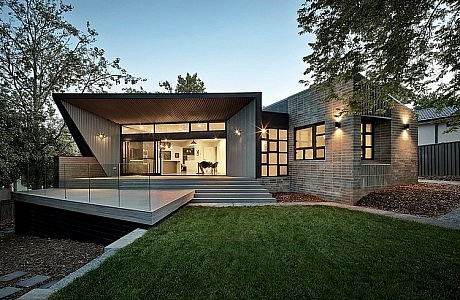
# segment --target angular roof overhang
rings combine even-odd
[[[256,99],[259,106],[261,103],[261,92],[252,92],[250,93],[202,93],[180,94],[156,93],[145,93],[131,94],[125,93],[89,94],[75,94],[69,93],[53,94],[53,98],[60,108],[59,102],[66,102],[94,114],[119,124],[137,124],[160,123],[188,122],[223,121],[227,120],[252,101]]]

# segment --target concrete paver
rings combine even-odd
[[[5,287],[0,289],[0,299],[2,299],[12,295],[22,290],[22,288],[10,287]]]
[[[0,281],[3,282],[7,282],[21,277],[28,274],[27,272],[21,271],[17,271],[1,276],[0,277]]]
[[[37,275],[30,278],[19,281],[16,285],[22,287],[31,287],[38,284],[42,283],[51,278],[49,277],[51,276],[41,275]]]

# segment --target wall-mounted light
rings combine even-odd
[[[97,135],[98,138],[102,140],[106,138],[107,137],[104,132],[99,132]]]
[[[410,124],[408,123],[403,125],[403,129],[408,131],[409,129],[410,131]]]
[[[234,132],[235,135],[237,136],[241,136],[242,132],[243,131],[239,129],[235,129]]]
[[[334,122],[334,127],[337,129],[341,128],[341,122],[337,121]]]

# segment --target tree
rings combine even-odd
[[[198,79],[197,73],[190,75],[188,71],[184,79],[181,75],[178,75],[177,83],[174,91],[177,93],[204,93],[206,88],[205,89],[204,83],[199,77]],[[173,88],[168,80],[167,81],[159,82],[159,86],[165,88],[169,93],[173,93]]]
[[[118,58],[112,61],[107,60],[104,55],[104,50],[93,46],[96,40],[97,32],[87,23],[86,32],[82,32],[66,21],[63,16],[72,11],[72,6],[63,4],[60,0],[0,0],[0,72],[1,114],[5,119],[0,130],[8,136],[5,143],[0,144],[0,153],[12,153],[21,155],[9,155],[0,159],[2,172],[0,180],[3,185],[7,185],[22,175],[28,183],[36,187],[44,184],[38,179],[43,178],[43,165],[52,156],[68,153],[68,133],[63,122],[57,115],[52,98],[52,93],[68,91],[83,92],[104,92],[114,84],[136,84],[140,79],[129,74],[120,66]]]
[[[334,86],[339,82],[352,80],[356,74],[365,75],[367,84],[378,86],[381,90],[381,100],[386,100],[388,93],[403,101],[415,101],[415,104],[426,103],[427,95],[437,94],[436,98],[431,96],[431,104],[439,108],[451,105],[460,110],[460,0],[383,1],[363,0],[361,1],[329,0],[314,0],[305,2],[298,11],[298,22],[301,34],[315,34],[316,40],[309,45],[313,51],[302,59],[308,64],[304,75],[312,76],[311,82],[321,89],[326,89],[334,96]]]

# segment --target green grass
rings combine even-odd
[[[449,299],[460,298],[460,231],[446,229],[330,207],[282,207],[220,208],[185,207],[158,226],[152,229],[143,237],[104,262],[101,267],[89,273],[54,295],[52,299],[242,299],[357,298],[378,299],[388,298]]]

